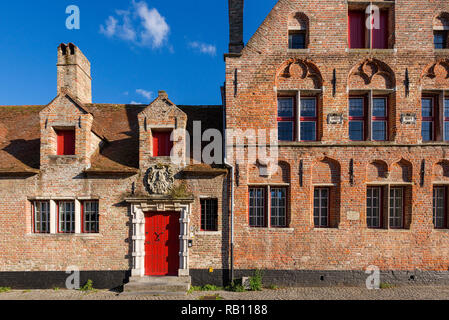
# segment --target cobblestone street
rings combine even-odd
[[[0,293],[0,300],[201,300],[205,299],[212,300],[215,295],[225,300],[449,300],[449,286],[440,287],[422,286],[407,286],[386,289],[372,290],[368,290],[364,288],[344,287],[304,288],[288,288],[273,290],[264,290],[260,292],[248,292],[240,293],[223,291],[211,292],[195,292],[185,295],[165,296],[127,295],[121,295],[117,292],[99,290],[91,292],[86,292],[63,290],[13,290],[8,292]]]

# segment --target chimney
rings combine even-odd
[[[229,0],[229,12],[230,32],[230,36],[229,53],[240,53],[244,47],[243,36],[243,26],[244,4],[244,0]]]
[[[91,68],[90,63],[78,47],[71,43],[67,45],[63,43],[58,47],[57,78],[57,93],[60,94],[65,89],[77,98],[84,103],[92,103],[91,72]]]

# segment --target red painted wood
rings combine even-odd
[[[171,132],[153,132],[153,157],[169,156],[173,147],[173,143],[171,140]]]
[[[73,130],[58,130],[57,132],[56,130],[57,138],[57,155],[75,155],[75,131]]]
[[[373,48],[378,49],[387,49],[388,47],[388,12],[384,11],[380,11],[380,18],[379,25],[380,29],[376,29],[374,27],[372,31],[373,39]]]
[[[365,48],[365,43],[366,21],[366,17],[365,12],[361,11],[349,11],[348,18],[348,27],[349,29],[348,33],[349,37],[349,48]]]
[[[174,276],[178,275],[179,265],[179,261],[180,241],[179,237],[180,233],[179,213],[173,212],[169,212],[165,213],[150,213],[146,214],[146,225],[145,229],[146,233],[145,248],[145,275],[150,276]]]

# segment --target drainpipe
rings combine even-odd
[[[234,202],[234,180],[235,168],[232,164],[228,162],[227,157],[227,146],[226,123],[226,106],[225,91],[223,86],[222,91],[222,97],[224,110],[223,113],[223,135],[224,148],[223,152],[224,158],[224,164],[230,171],[230,204],[229,208],[230,224],[229,222],[230,228],[230,235],[231,239],[230,244],[230,280],[234,282],[234,240],[235,242],[234,233],[234,207],[235,209]]]

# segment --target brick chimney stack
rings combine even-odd
[[[91,75],[91,66],[89,60],[84,55],[78,47],[71,43],[67,44],[62,43],[58,48],[57,77],[57,91],[59,95],[63,89],[68,91],[82,102],[85,103],[92,103],[92,89],[91,84],[92,80]]]
[[[240,53],[244,47],[243,36],[243,28],[244,6],[244,0],[229,0],[229,12],[230,32],[230,36],[229,53]]]

